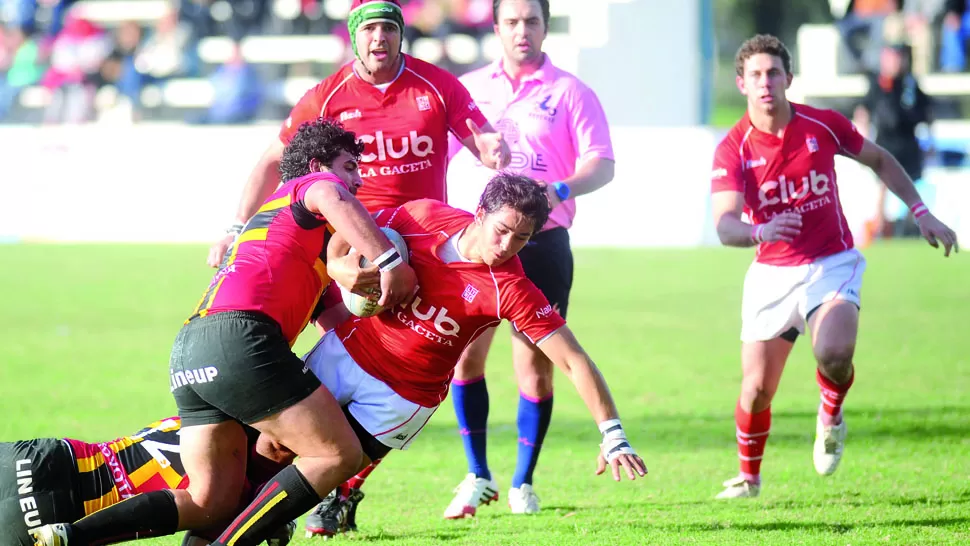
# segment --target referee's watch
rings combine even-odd
[[[570,195],[571,191],[569,186],[562,181],[553,183],[553,187],[557,196],[560,201],[564,201],[568,199]]]

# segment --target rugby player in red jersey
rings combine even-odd
[[[170,360],[171,387],[182,421],[180,448],[185,471],[192,478],[186,490],[145,492],[72,523],[47,524],[32,533],[38,545],[56,546],[101,545],[213,526],[234,516],[244,483],[246,455],[245,423],[290,449],[299,459],[271,478],[248,507],[226,528],[214,544],[256,545],[318,503],[321,498],[353,475],[361,459],[361,447],[337,403],[290,348],[306,324],[329,278],[324,263],[327,242],[335,230],[381,269],[381,304],[390,307],[409,301],[416,287],[416,276],[353,194],[361,184],[357,162],[363,147],[352,134],[328,119],[302,124],[284,152],[280,168],[286,181],[247,223],[192,314],[177,335]]]
[[[605,379],[565,323],[526,275],[516,255],[543,226],[551,210],[544,187],[525,176],[500,172],[488,184],[475,215],[434,200],[418,200],[377,213],[377,223],[399,232],[408,244],[410,261],[419,279],[420,290],[410,303],[397,306],[370,318],[349,317],[323,337],[304,359],[336,398],[362,442],[365,459],[381,458],[392,449],[407,449],[445,397],[463,350],[486,330],[507,319],[559,367],[573,383],[602,432],[597,474],[610,466],[615,480],[621,480],[621,466],[630,479],[647,474],[645,466],[628,442]],[[346,255],[351,246],[337,233],[330,242],[328,258]]]
[[[923,236],[933,247],[943,246],[945,257],[956,247],[956,234],[929,212],[904,169],[885,149],[862,137],[842,114],[787,101],[786,90],[792,81],[791,56],[782,42],[773,36],[757,35],[743,43],[736,56],[737,87],[747,98],[747,112],[716,148],[712,176],[713,212],[719,238],[726,246],[757,247],[755,260],[745,278],[742,304],[741,353],[743,380],[735,413],[740,475],[725,482],[719,498],[757,497],[761,487],[760,466],[771,424],[771,403],[795,339],[808,328],[817,365],[816,378],[821,393],[813,454],[815,470],[822,475],[834,474],[843,453],[846,431],[841,406],[855,378],[853,361],[861,300],[861,279],[867,263],[854,244],[840,204],[834,158],[841,154],[871,168],[895,194],[913,210]],[[751,222],[741,219],[744,212]]]
[[[283,150],[301,123],[321,117],[339,120],[365,144],[360,160],[361,177],[367,182],[356,196],[370,212],[424,198],[447,200],[445,177],[448,160],[449,134],[453,134],[489,168],[504,168],[510,161],[509,147],[482,115],[469,93],[456,77],[443,69],[402,52],[403,14],[398,0],[354,0],[347,22],[355,59],[308,91],[294,107],[280,130],[279,138],[272,142],[254,168],[243,190],[235,222],[210,250],[208,264],[213,267],[219,266],[234,237],[280,182],[278,168]]]

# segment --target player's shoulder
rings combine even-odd
[[[746,113],[721,139],[716,148],[716,155],[721,155],[727,153],[733,156],[739,156],[739,152],[747,134],[753,128]]]
[[[312,93],[322,100],[335,90],[344,84],[354,76],[352,67],[352,63],[346,63],[331,75],[323,79],[315,86],[311,90]]]
[[[493,62],[473,70],[468,71],[458,77],[459,82],[468,87],[478,82],[485,81],[493,76],[496,70],[496,62]]]
[[[517,283],[529,280],[526,276],[519,256],[514,256],[497,267],[492,268],[492,273],[497,283],[500,290],[516,287]]]
[[[405,54],[405,70],[409,71],[434,86],[447,88],[459,83],[458,77],[446,70],[438,66],[412,56]]]
[[[795,110],[796,116],[806,123],[811,124],[819,124],[831,128],[830,126],[834,124],[848,122],[848,118],[838,111],[833,109],[819,108],[804,104],[796,103],[792,103]]]
[[[401,208],[407,212],[408,216],[420,225],[432,231],[446,230],[448,226],[459,223],[464,224],[468,222],[473,218],[472,214],[448,205],[440,200],[430,199],[420,199],[405,203]]]

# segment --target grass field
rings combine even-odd
[[[714,502],[720,483],[736,473],[733,411],[740,376],[737,339],[741,281],[751,252],[718,249],[629,251],[579,249],[570,324],[609,380],[631,439],[651,470],[647,479],[620,483],[592,475],[599,433],[566,378],[558,376],[554,416],[535,481],[544,511],[536,517],[510,516],[504,496],[514,466],[516,389],[511,373],[507,335],[495,348],[488,381],[492,393],[490,463],[502,489],[500,505],[482,508],[475,519],[448,523],[439,517],[466,470],[449,400],[410,451],[392,453],[365,487],[367,495],[357,518],[362,531],[339,541],[387,544],[909,544],[967,544],[970,540],[970,260],[963,254],[947,260],[925,245],[910,242],[879,245],[868,250],[857,379],[846,406],[849,435],[843,464],[835,476],[823,480],[812,469],[811,451],[818,394],[808,345],[799,340],[777,398],[764,467],[762,497],[752,501]],[[176,410],[168,389],[167,359],[172,339],[210,277],[203,247],[0,245],[0,286],[4,310],[0,315],[1,441],[59,435],[99,442],[129,433]],[[306,349],[315,337],[309,332],[298,347]],[[173,537],[147,544],[179,544]]]

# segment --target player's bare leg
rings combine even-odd
[[[362,455],[360,443],[332,394],[323,387],[319,387],[302,401],[252,425],[256,429],[293,451],[298,457],[295,463],[286,467],[269,481],[249,506],[245,508],[213,545],[254,546],[267,538],[280,527],[311,509],[327,494],[354,474],[360,466]]]
[[[320,536],[326,538],[335,536],[339,534],[357,530],[355,519],[358,504],[365,497],[360,488],[367,476],[383,459],[372,460],[364,453],[357,474],[329,493],[323,500],[307,517],[305,527],[305,538]]]
[[[853,302],[835,300],[821,305],[808,319],[812,334],[813,350],[818,366],[816,377],[821,391],[821,400],[817,422],[816,438],[813,451],[813,460],[816,471],[822,475],[830,475],[836,471],[843,452],[847,426],[842,416],[842,404],[854,380],[853,359],[858,328],[859,310]]]
[[[736,428],[740,474],[724,483],[725,490],[716,496],[720,499],[756,497],[760,492],[760,467],[771,424],[771,403],[776,392],[788,357],[793,347],[793,342],[780,338],[771,340],[743,343],[741,354],[743,376],[740,396],[735,410]]]
[[[455,495],[443,514],[446,519],[453,519],[474,516],[478,506],[498,500],[498,487],[488,468],[486,450],[489,400],[485,377],[485,363],[496,329],[490,328],[484,332],[465,349],[455,370],[451,393],[470,473],[454,490]]]
[[[533,514],[539,512],[539,499],[533,489],[533,474],[536,467],[542,444],[551,420],[553,404],[553,363],[524,336],[512,330],[512,349],[513,363],[520,392],[517,423],[518,427],[518,448],[517,465],[511,484],[508,500],[512,512],[518,514]]]

